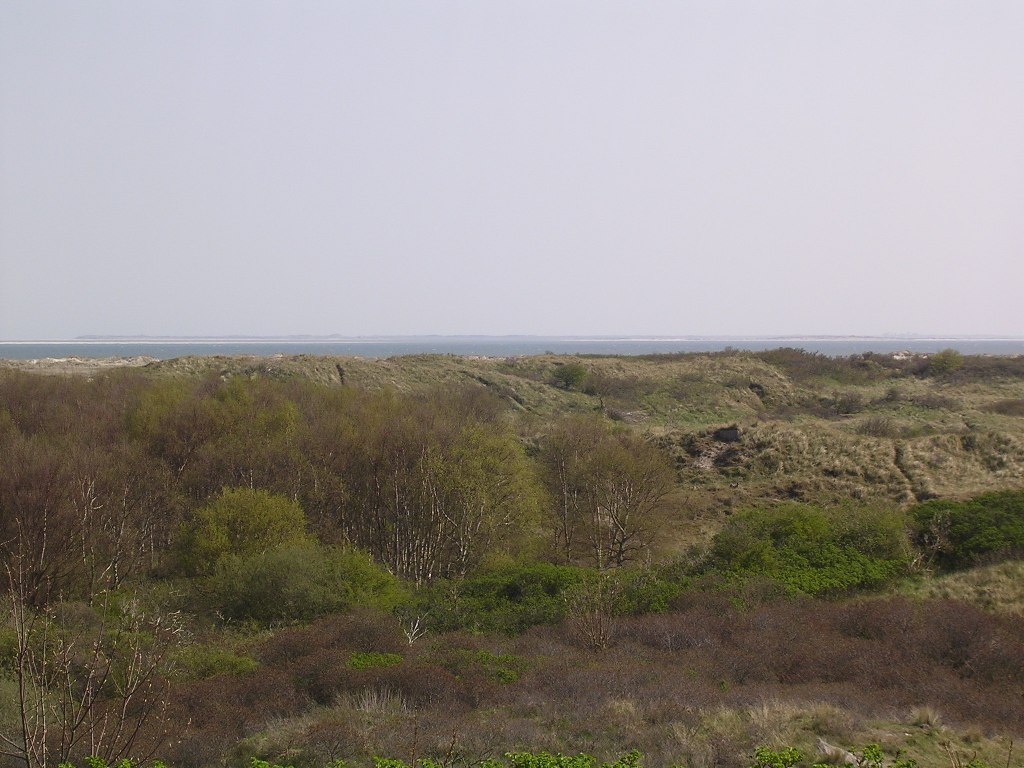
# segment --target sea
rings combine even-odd
[[[886,354],[904,352],[931,353],[945,349],[955,349],[964,354],[1006,355],[1024,355],[1024,338],[891,336],[728,336],[409,336],[403,337],[314,338],[310,337],[264,338],[235,337],[227,338],[81,338],[69,340],[25,341],[0,341],[0,358],[16,360],[130,357],[144,356],[162,360],[188,356],[230,356],[321,355],[384,358],[400,356],[443,354],[464,356],[507,357],[546,354],[639,355],[736,350],[759,351],[787,347],[834,357],[844,357],[869,352]]]

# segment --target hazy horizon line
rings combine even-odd
[[[937,341],[974,340],[1013,341],[1024,340],[1024,335],[1002,334],[939,334],[917,333],[845,334],[826,333],[761,334],[468,334],[379,334],[375,335],[307,334],[259,335],[254,334],[172,335],[139,334],[131,335],[86,334],[70,338],[30,339],[0,339],[0,344],[68,344],[161,343],[174,342],[207,343],[227,342],[238,343],[260,343],[269,341],[283,343],[333,342],[344,343],[379,343],[398,342],[419,339],[506,339],[608,341],[712,341],[767,339],[791,340],[808,339],[845,339]]]

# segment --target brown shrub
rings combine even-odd
[[[1016,398],[1010,398],[997,401],[986,405],[982,410],[992,413],[1009,416],[1024,417],[1024,399]]]
[[[349,631],[321,631],[319,648],[251,676],[266,680],[213,680],[191,685],[180,698],[202,730],[188,731],[172,756],[190,768],[217,752],[196,739],[208,732],[207,744],[223,744],[264,727],[270,719],[297,715],[312,701],[333,702],[325,714],[307,724],[300,739],[313,763],[337,755],[451,756],[470,763],[507,749],[589,752],[607,760],[627,744],[648,754],[647,766],[669,765],[687,757],[740,766],[743,750],[768,733],[789,733],[789,715],[809,708],[828,714],[817,719],[801,715],[800,727],[836,739],[862,718],[889,718],[924,704],[939,710],[952,728],[967,722],[1004,733],[1024,728],[1018,693],[1024,678],[1024,620],[998,618],[957,603],[890,598],[841,603],[816,600],[789,600],[723,591],[686,594],[669,614],[621,617],[616,643],[599,654],[578,646],[564,626],[538,626],[513,639],[453,634],[418,643],[398,666],[365,670],[347,669]],[[513,654],[524,661],[519,679],[500,682],[465,660],[484,652]],[[264,647],[291,654],[301,631],[289,630]]]
[[[383,613],[368,610],[328,617],[304,627],[281,630],[261,645],[256,654],[262,664],[276,666],[289,663],[304,656],[312,655],[325,650],[369,651],[399,653],[405,652],[408,645],[402,634],[400,624],[392,617]]]

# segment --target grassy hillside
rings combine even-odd
[[[782,350],[774,352],[641,357],[541,356],[502,359],[447,356],[412,356],[380,360],[307,356],[262,358],[186,358],[150,364],[145,370],[155,375],[305,378],[324,384],[371,389],[392,388],[407,392],[442,386],[478,385],[501,396],[517,419],[523,434],[529,438],[531,424],[565,413],[599,413],[652,437],[674,457],[683,487],[697,488],[728,506],[788,499],[820,501],[879,498],[903,503],[939,496],[968,497],[985,491],[1024,486],[1024,365],[1011,358],[968,358],[968,364],[952,374],[928,375],[924,360],[898,361],[873,356],[838,361],[811,354]],[[580,366],[585,374],[577,386],[568,389],[558,383],[557,372],[567,366]],[[715,432],[728,426],[739,429],[734,442]]]
[[[314,357],[194,358],[77,370],[74,378],[0,371],[0,518],[9,610],[0,626],[0,737],[25,733],[24,706],[59,702],[90,679],[82,670],[126,674],[143,659],[154,687],[96,687],[88,722],[143,722],[128,742],[89,748],[103,756],[159,754],[176,768],[246,767],[254,757],[301,768],[319,768],[341,757],[362,768],[379,756],[436,758],[446,768],[473,768],[509,749],[586,752],[607,760],[636,747],[649,767],[749,768],[756,746],[797,746],[809,767],[822,739],[838,759],[870,743],[917,758],[922,768],[1012,764],[1012,739],[1024,733],[1020,695],[1024,666],[1020,553],[1024,548],[1024,360],[954,357],[936,370],[929,360],[866,356],[842,360],[779,349],[767,353],[625,357],[544,356],[502,359],[425,356],[377,360]],[[78,648],[102,649],[99,657],[73,656]]]
[[[1008,561],[949,574],[921,577],[898,586],[898,592],[926,600],[935,599],[952,600],[972,604],[997,613],[1024,617],[1024,561]]]

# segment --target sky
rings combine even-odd
[[[0,339],[63,339],[83,335],[487,334],[744,335],[1024,334],[1024,2],[923,0],[668,0],[391,0],[274,2],[209,0],[59,2],[2,0],[0,4]]]

